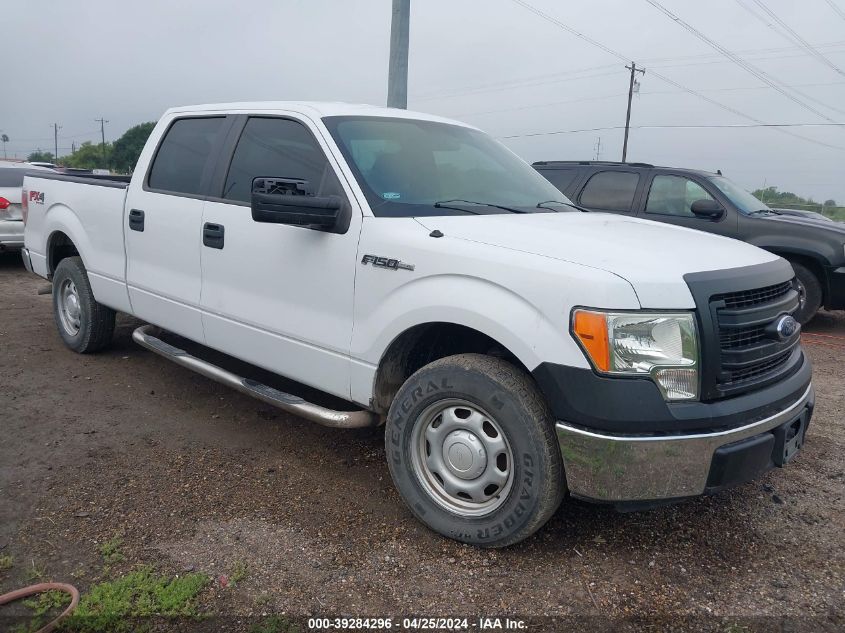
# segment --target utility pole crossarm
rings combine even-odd
[[[632,99],[635,82],[635,73],[645,74],[645,69],[637,69],[635,62],[632,61],[630,66],[625,66],[625,68],[630,70],[630,79],[627,106],[626,121],[625,126],[622,159],[622,163],[626,162],[630,122]]]

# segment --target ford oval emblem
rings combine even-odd
[[[779,340],[786,340],[793,336],[800,329],[800,325],[791,315],[784,315],[777,321],[776,330]]]

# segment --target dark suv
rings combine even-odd
[[[810,320],[822,305],[829,309],[845,309],[845,224],[781,214],[766,205],[719,173],[655,166],[642,163],[621,163],[586,161],[539,161],[532,166],[576,204],[589,210],[617,213],[701,230],[741,240],[782,256],[793,264],[799,284],[802,303],[795,317],[803,324]]]

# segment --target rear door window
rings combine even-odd
[[[601,171],[592,176],[582,191],[579,201],[582,206],[595,209],[612,211],[627,212],[631,210],[639,181],[639,175],[633,172],[613,171]]]
[[[188,195],[197,195],[202,193],[203,175],[214,159],[212,149],[223,126],[225,117],[194,117],[175,120],[167,131],[159,147],[149,172],[148,187],[155,190]]]

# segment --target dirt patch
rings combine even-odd
[[[130,341],[135,321],[121,317],[112,349],[97,355],[79,356],[65,349],[54,329],[49,297],[34,294],[41,281],[25,272],[15,255],[0,255],[0,409],[3,436],[0,446],[0,554],[12,557],[11,569],[0,570],[0,592],[24,585],[34,576],[75,582],[80,588],[146,564],[173,574],[201,571],[214,579],[201,598],[205,611],[240,616],[246,624],[265,613],[304,615],[530,615],[635,617],[665,620],[681,616],[704,618],[701,629],[726,620],[765,616],[763,627],[790,617],[798,629],[829,627],[842,622],[845,600],[845,381],[842,376],[845,346],[807,344],[814,363],[817,407],[803,454],[791,465],[756,482],[712,497],[632,515],[568,500],[544,530],[522,544],[499,552],[474,549],[436,536],[414,520],[394,490],[384,460],[383,439],[379,432],[326,430],[234,392],[141,349]],[[824,313],[808,330],[845,338],[845,315]],[[120,555],[107,565],[103,554],[109,542],[120,543]]]

